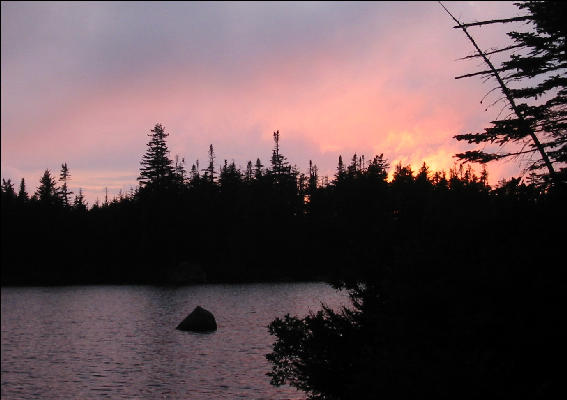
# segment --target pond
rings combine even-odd
[[[303,399],[304,394],[288,386],[274,387],[269,384],[270,365],[265,358],[274,340],[267,330],[267,326],[274,318],[288,314],[305,316],[308,312],[320,310],[322,302],[335,309],[349,303],[346,294],[335,290],[323,283],[254,284],[201,285],[183,287],[121,286],[24,287],[1,288],[1,394],[4,399],[38,398],[45,399],[79,398],[214,399]],[[214,313],[218,326],[217,332],[203,334],[177,331],[176,327],[198,304]]]

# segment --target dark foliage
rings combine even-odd
[[[327,264],[338,258],[345,266],[332,281],[336,287],[349,291],[354,306],[335,311],[325,308],[304,318],[287,315],[272,322],[268,329],[276,338],[272,352],[266,356],[272,364],[271,380],[276,385],[287,383],[304,391],[313,399],[429,398],[484,398],[488,396],[534,398],[555,398],[565,394],[562,361],[567,354],[565,340],[567,329],[562,310],[567,291],[567,278],[560,253],[562,234],[549,232],[549,223],[559,227],[565,225],[564,193],[544,193],[515,179],[501,182],[495,190],[485,186],[486,173],[477,178],[470,170],[452,170],[448,180],[439,175],[428,178],[424,167],[414,178],[409,168],[398,165],[392,183],[374,181],[371,186],[357,186],[358,194],[351,188],[340,195],[354,196],[350,200],[349,218],[342,219],[344,211],[334,205],[335,215],[324,227],[341,237],[329,246]],[[324,190],[333,190],[338,201],[339,182]],[[357,213],[362,206],[363,223],[357,224]],[[366,202],[372,190],[372,201]]]

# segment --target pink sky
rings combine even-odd
[[[497,106],[485,112],[480,100],[492,86],[474,78],[454,81],[454,76],[479,69],[480,63],[455,60],[472,52],[470,45],[437,3],[28,3],[2,2],[2,151],[2,178],[11,178],[17,185],[25,177],[28,192],[33,193],[45,168],[58,175],[61,164],[67,162],[72,176],[71,189],[82,187],[90,203],[103,198],[106,186],[111,196],[135,186],[149,131],[158,121],[167,128],[172,159],[176,153],[185,158],[188,169],[197,158],[204,166],[209,143],[214,145],[219,166],[225,158],[243,167],[258,157],[267,165],[271,155],[273,130],[280,130],[282,153],[302,171],[306,171],[310,159],[319,166],[320,175],[334,175],[339,154],[348,161],[355,152],[369,157],[382,152],[392,165],[400,161],[418,168],[424,160],[435,170],[447,170],[454,164],[453,154],[471,148],[451,138],[456,134],[483,129],[499,110]],[[518,11],[511,3],[462,2],[446,4],[459,17],[467,21],[518,15]],[[476,32],[481,45],[491,47],[507,41],[500,26]],[[488,168],[491,183],[521,172],[516,163],[496,164]]]

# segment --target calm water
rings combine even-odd
[[[270,352],[273,339],[266,329],[271,320],[286,313],[302,315],[319,310],[322,301],[333,308],[348,303],[346,296],[321,283],[284,284],[207,285],[177,288],[166,288],[139,286],[88,286],[49,288],[1,288],[1,393],[3,399],[69,399],[114,398],[181,399],[293,399],[304,398],[303,394],[290,387],[272,387],[266,374],[271,368],[264,355]],[[216,333],[202,334],[177,331],[175,327],[198,304],[215,314],[218,326]]]

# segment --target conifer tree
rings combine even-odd
[[[200,179],[199,160],[195,160],[197,161],[192,165],[190,173],[190,183],[193,187],[197,185],[199,183]]]
[[[370,161],[366,170],[366,175],[372,179],[379,180],[385,182],[387,178],[388,173],[387,172],[389,165],[387,161],[382,154],[377,155]]]
[[[278,181],[281,176],[290,173],[291,169],[286,159],[286,157],[281,154],[279,148],[279,143],[280,135],[279,130],[273,132],[274,144],[274,149],[272,150],[271,167],[271,174],[275,176]]]
[[[358,175],[359,168],[358,167],[358,158],[356,153],[355,153],[352,158],[351,163],[347,168],[347,172],[348,176],[352,179],[354,177]]]
[[[499,85],[494,89],[500,89],[511,111],[509,115],[491,122],[491,126],[479,133],[471,133],[456,135],[457,140],[475,144],[495,143],[501,147],[499,151],[472,150],[457,154],[458,158],[468,161],[483,163],[504,159],[522,157],[529,171],[540,171],[541,178],[558,183],[567,181],[567,170],[564,166],[567,161],[567,79],[565,75],[567,67],[565,16],[567,9],[565,2],[555,1],[529,1],[516,4],[520,10],[529,11],[527,15],[505,19],[483,21],[464,24],[457,19],[443,6],[457,24],[454,28],[462,29],[476,49],[476,54],[464,58],[481,58],[489,69],[460,76],[456,79],[474,76],[480,76],[487,79],[494,78]],[[468,31],[469,27],[479,27],[497,23],[508,23],[523,21],[532,29],[524,32],[512,31],[507,34],[514,42],[509,46],[489,51],[483,51]],[[489,55],[513,51],[500,65],[494,65]],[[504,147],[514,142],[518,147]],[[556,166],[563,166],[560,171],[556,173]]]
[[[250,182],[251,184],[254,175],[251,161],[248,161],[247,164],[245,173],[244,177],[244,181],[249,184]]]
[[[338,163],[337,172],[335,175],[335,178],[338,182],[343,181],[346,175],[346,171],[344,165],[343,160],[341,155],[339,155]]]
[[[67,183],[70,179],[70,174],[66,163],[61,165],[61,170],[59,180],[63,184],[59,190],[59,195],[64,207],[68,208],[70,205],[69,197],[74,193],[68,189]]]
[[[401,161],[397,164],[396,164],[392,182],[394,184],[411,184],[414,180],[413,172],[410,165],[404,166],[402,165]]]
[[[28,194],[25,187],[25,182],[24,178],[22,178],[20,184],[18,195],[18,200],[23,201],[25,201],[24,202],[28,200]]]
[[[318,184],[318,169],[316,165],[313,165],[312,161],[310,159],[309,164],[309,170],[308,187],[308,191],[311,195],[317,188]]]
[[[170,187],[174,177],[174,170],[172,166],[172,161],[169,157],[169,150],[165,139],[170,135],[164,131],[164,127],[160,124],[156,124],[149,135],[150,140],[147,144],[147,149],[142,158],[140,172],[140,176],[137,178],[142,188],[151,187],[157,189],[164,189]]]
[[[216,157],[214,151],[213,145],[211,144],[210,143],[208,155],[209,155],[209,164],[207,168],[203,170],[205,172],[204,177],[205,181],[207,181],[211,183],[215,183],[215,178],[214,161]]]
[[[2,186],[2,191],[7,198],[11,200],[16,198],[16,195],[13,184],[10,179],[6,180],[2,178],[2,183],[1,188]]]
[[[254,177],[257,181],[258,180],[263,176],[263,169],[264,165],[261,162],[259,158],[258,157],[255,164],[254,173]]]
[[[47,169],[46,169],[40,180],[40,185],[36,191],[35,196],[40,203],[46,205],[55,205],[59,203],[58,191],[56,186],[55,179],[51,176],[51,172]]]
[[[229,187],[234,189],[240,183],[242,179],[242,175],[240,170],[238,169],[233,160],[229,165],[226,160],[224,160],[224,164],[221,170],[219,181],[220,185],[223,189],[223,190]]]
[[[84,194],[83,196],[82,188],[79,188],[79,192],[77,196],[75,196],[74,203],[73,205],[74,209],[81,211],[86,211],[87,209],[87,204],[84,199]]]
[[[184,158],[180,158],[178,154],[177,156],[176,154],[175,159],[174,175],[176,183],[181,186],[185,184],[187,179],[187,173],[185,167],[185,160]]]
[[[416,182],[423,183],[421,184],[429,182],[429,168],[424,161],[423,163],[415,178]]]

